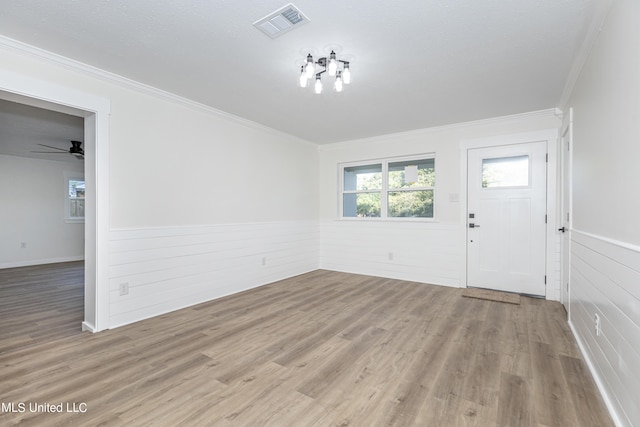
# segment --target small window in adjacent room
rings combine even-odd
[[[401,218],[434,219],[435,158],[428,156],[411,158],[382,160],[374,163],[341,165],[341,200],[342,206],[341,213],[343,218]]]
[[[78,221],[79,222],[84,221],[85,211],[85,183],[84,178],[73,177],[75,178],[66,178],[66,192],[67,196],[66,201],[66,220],[72,222]]]

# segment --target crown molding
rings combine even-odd
[[[584,66],[596,42],[599,35],[602,30],[607,17],[612,7],[614,0],[598,0],[595,4],[595,12],[592,16],[586,30],[585,35],[579,48],[572,62],[570,70],[564,86],[562,94],[559,100],[558,107],[564,110],[567,105]]]
[[[148,95],[198,111],[217,116],[247,127],[290,139],[316,147],[317,144],[299,137],[261,124],[175,94],[122,76],[63,56],[17,40],[0,35],[0,48],[26,57],[43,61],[89,77],[98,79],[108,83],[117,85],[124,88]]]
[[[431,134],[452,130],[457,130],[471,127],[484,126],[501,123],[508,120],[516,120],[540,117],[557,117],[555,114],[557,109],[553,108],[547,109],[496,117],[471,121],[433,127],[371,137],[357,139],[321,145],[319,147],[320,151],[335,149],[340,149],[350,145],[359,145],[365,143],[369,144],[377,142],[383,142],[400,138],[405,138]]]

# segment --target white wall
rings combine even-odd
[[[640,152],[640,4],[635,0],[614,0],[612,8],[575,85],[567,107],[574,108],[573,191],[573,210],[570,294],[570,323],[596,378],[619,425],[640,425],[640,320],[640,228],[637,221],[640,216],[640,170],[638,163]],[[602,332],[598,337],[593,328],[596,313],[602,320]]]
[[[112,96],[111,137],[112,186],[111,215],[113,228],[149,227],[202,224],[309,220],[317,218],[317,146],[287,135],[215,114],[145,96],[130,96],[124,98]]]
[[[109,327],[116,326],[282,278],[317,269],[318,157],[316,146],[299,139],[194,103],[32,48],[4,46],[0,43],[0,65],[7,71],[27,76],[107,99],[111,106],[109,137],[110,240],[109,255]],[[259,269],[246,268],[239,280],[230,280],[238,270],[237,261],[248,257],[257,257]],[[185,259],[185,253],[200,255],[181,266],[181,277],[175,277],[167,267]],[[196,229],[206,230],[207,242],[190,238]],[[129,283],[129,295],[120,295],[119,288],[122,283]],[[159,236],[183,236],[168,243]],[[216,270],[215,274],[201,275],[205,269]],[[247,243],[243,248],[237,248],[240,241]],[[285,243],[278,235],[288,236]],[[209,249],[202,251],[203,245],[209,245]],[[283,227],[291,231],[283,234]]]
[[[5,268],[48,263],[81,260],[84,256],[84,223],[65,223],[65,172],[73,172],[81,177],[83,173],[83,162],[70,163],[35,159],[4,155],[0,155],[0,198],[1,202],[0,215],[0,268]],[[27,247],[21,248],[22,242]]]
[[[460,199],[464,197],[461,191],[460,141],[465,140],[557,128],[560,122],[551,111],[539,112],[423,130],[322,146],[320,155],[321,268],[452,286],[463,286],[465,257],[464,235],[465,229],[461,217]],[[340,163],[382,158],[422,154],[435,153],[436,177],[435,200],[435,221],[409,222],[377,220],[367,221],[339,219],[338,204],[339,177],[338,168]]]
[[[640,169],[637,162],[640,157],[640,99],[637,95],[640,91],[640,49],[638,43],[640,39],[639,2],[631,0],[616,0],[607,21],[576,84],[569,104],[574,110],[574,137],[576,148],[573,153],[574,165],[574,227],[607,237],[640,245],[640,227],[635,227],[640,209],[640,198],[624,191],[626,184],[640,182]]]

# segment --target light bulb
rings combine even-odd
[[[346,62],[344,65],[344,71],[342,72],[342,76],[344,84],[350,84],[351,82],[351,75],[348,62],[347,64]]]
[[[307,85],[308,81],[304,67],[303,65],[301,68],[301,73],[299,77],[299,86],[303,88],[308,86]]]
[[[338,65],[336,59],[336,55],[334,51],[331,51],[328,66],[328,74],[331,76],[335,76],[338,68]]]
[[[343,82],[341,74],[341,72],[338,72],[337,75],[334,85],[334,90],[337,92],[342,92],[343,88]]]
[[[337,63],[335,60],[330,60],[328,67],[328,74],[331,76],[335,76],[338,68]]]
[[[316,78],[315,87],[314,87],[316,95],[321,93],[323,88],[320,76],[318,76]]]
[[[315,66],[313,60],[313,58],[309,53],[307,57],[307,62],[305,67],[306,77],[310,79],[311,78],[313,77],[315,70]]]
[[[307,87],[308,80],[304,69],[304,66],[302,66],[301,69],[301,73],[299,77],[299,86],[303,88]]]

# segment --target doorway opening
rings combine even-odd
[[[0,69],[0,98],[23,104],[82,117],[84,121],[85,196],[84,285],[84,318],[81,329],[96,332],[108,328],[108,252],[109,213],[108,204],[109,158],[108,153],[110,101],[106,99],[69,88],[62,87],[56,84]]]
[[[72,335],[81,331],[84,303],[84,256],[85,248],[84,211],[85,197],[84,161],[82,148],[70,151],[71,141],[84,141],[84,118],[0,98],[0,128],[2,132],[0,143],[0,174],[3,180],[2,195],[8,204],[0,214],[3,229],[0,250],[0,298],[7,334],[25,340],[28,336],[40,341]]]

